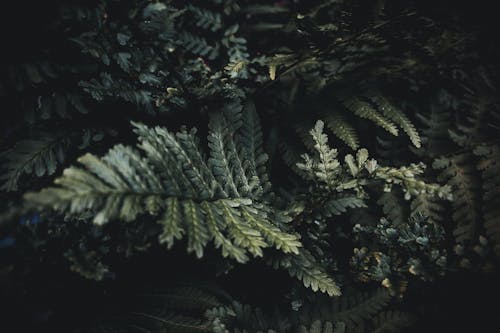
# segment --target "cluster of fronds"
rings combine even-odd
[[[136,331],[159,332],[206,332],[229,333],[259,332],[263,333],[284,332],[296,333],[377,332],[396,332],[400,329],[411,325],[414,319],[410,314],[389,310],[393,301],[391,296],[385,289],[379,289],[372,293],[353,293],[346,295],[341,299],[322,299],[312,304],[306,304],[289,316],[279,310],[272,316],[263,313],[262,309],[239,303],[227,297],[224,292],[211,288],[178,287],[164,291],[156,291],[137,294],[128,299],[123,311],[117,314],[116,319],[95,322],[87,332],[131,332]]]

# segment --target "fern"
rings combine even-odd
[[[414,321],[414,317],[409,314],[397,311],[388,311],[380,314],[374,319],[373,324],[374,328],[373,332],[379,333],[392,332],[400,332],[404,328],[408,327],[412,325]]]
[[[314,259],[300,251],[301,244],[298,235],[287,232],[284,225],[288,219],[282,212],[275,210],[266,202],[261,180],[266,178],[264,169],[265,155],[260,148],[255,146],[260,141],[247,140],[254,135],[243,132],[259,133],[256,129],[241,126],[241,121],[228,122],[227,117],[241,117],[238,112],[225,116],[220,113],[212,115],[208,141],[210,156],[207,161],[198,145],[194,130],[182,130],[175,135],[161,127],[150,128],[134,122],[135,130],[139,137],[139,146],[143,154],[133,148],[121,145],[114,146],[102,159],[88,153],[78,159],[84,168],[70,167],[54,182],[60,186],[45,189],[38,193],[29,193],[25,195],[28,207],[51,207],[64,212],[79,213],[89,210],[95,212],[93,222],[101,226],[111,220],[135,221],[139,216],[148,215],[154,216],[163,229],[157,238],[169,248],[178,240],[187,237],[187,251],[202,257],[207,243],[213,241],[216,247],[220,247],[224,257],[230,257],[240,262],[246,262],[250,255],[256,257],[263,255],[263,249],[273,247],[288,255],[286,267],[308,287],[335,295],[341,293],[335,283],[314,263]],[[253,126],[259,126],[254,119]]]
[[[406,133],[413,144],[417,148],[421,148],[421,140],[419,135],[415,127],[412,123],[402,111],[395,107],[385,98],[382,95],[378,94],[370,96],[370,99],[385,116],[401,127]]]
[[[158,292],[137,294],[137,297],[143,299],[149,304],[154,299],[161,302],[162,306],[176,310],[200,310],[205,311],[206,309],[215,308],[223,305],[223,302],[212,293],[199,287],[185,286],[187,287],[179,287],[162,293]]]
[[[397,312],[381,312],[388,304],[390,297],[386,291],[378,291],[372,295],[360,295],[342,296],[342,302],[329,306],[323,304],[309,317],[308,311],[312,311],[313,307],[303,310],[296,316],[284,318],[278,313],[273,317],[268,316],[260,309],[238,303],[234,301],[230,303],[220,301],[213,295],[196,288],[176,288],[163,293],[156,293],[140,294],[133,297],[134,302],[129,312],[122,314],[117,321],[105,321],[94,325],[90,332],[100,332],[104,329],[115,330],[122,328],[127,328],[154,332],[158,331],[193,332],[232,332],[236,333],[251,332],[258,332],[275,333],[279,332],[302,333],[335,333],[356,332],[373,318],[373,327],[382,328],[402,327],[410,322],[411,316]],[[381,322],[381,318],[387,318],[387,322]],[[186,316],[187,311],[191,311],[191,316]],[[196,317],[192,314],[205,314]],[[174,302],[181,302],[177,307]],[[208,304],[204,299],[209,299]]]
[[[432,157],[435,157],[448,152],[449,142],[449,135],[448,130],[452,124],[452,113],[447,110],[443,111],[439,105],[432,104],[430,107],[430,114],[417,113],[416,116],[424,126],[422,130],[422,145],[423,149],[419,150],[420,154],[424,152]]]
[[[412,164],[398,168],[379,166],[376,160],[370,159],[366,149],[358,150],[355,159],[351,154],[347,154],[344,159],[346,165],[342,166],[337,158],[337,150],[329,147],[327,135],[323,133],[323,121],[318,121],[310,133],[313,138],[317,157],[313,158],[306,154],[302,156],[304,162],[296,164],[305,179],[314,182],[318,188],[331,193],[349,191],[354,191],[357,197],[363,200],[367,195],[365,188],[370,182],[379,181],[384,182],[384,191],[391,191],[393,184],[400,186],[404,193],[405,200],[424,193],[443,199],[449,199],[451,196],[449,187],[426,183],[416,177],[423,173],[425,166],[421,164]],[[362,207],[361,202],[350,203],[350,207]],[[384,203],[383,197],[381,203]],[[329,202],[335,203],[329,199]]]
[[[363,321],[371,317],[385,307],[391,299],[391,297],[387,290],[383,289],[379,289],[371,294],[358,294],[345,296],[345,297],[333,302],[330,309],[332,315],[331,319],[335,322],[343,322],[349,327],[355,327],[361,325]]]
[[[154,314],[139,312],[132,312],[131,314],[137,317],[138,324],[130,324],[130,326],[128,327],[148,332],[152,330],[157,331],[173,331],[182,333],[201,332],[211,332],[211,330],[206,322],[197,318],[192,318],[187,316],[175,315]]]
[[[323,133],[324,124],[322,121],[318,121],[315,126],[310,132],[311,135],[314,141],[314,148],[318,154],[318,159],[316,164],[307,154],[303,155],[304,163],[298,164],[297,165],[300,169],[305,170],[311,179],[315,179],[319,182],[324,184],[327,189],[332,189],[337,181],[336,179],[339,172],[340,162],[336,159],[337,155],[337,149],[331,149],[328,145],[328,139],[327,135]]]
[[[340,288],[337,284],[324,270],[316,261],[312,254],[303,248],[298,254],[285,256],[281,256],[274,258],[272,258],[267,262],[276,269],[281,268],[287,269],[290,275],[302,281],[305,286],[312,289],[314,291],[320,291],[326,293],[331,296],[338,296],[342,294]]]
[[[399,127],[405,132],[412,143],[417,148],[421,148],[421,138],[414,124],[400,109],[396,107],[385,97],[381,93],[367,92],[365,96],[348,98],[342,97],[343,101],[342,103],[346,109],[355,115],[361,118],[370,120],[375,124],[394,136],[399,136]],[[332,133],[352,149],[355,150],[359,148],[359,136],[358,132],[352,123],[347,120],[342,109],[331,111],[320,111],[320,117],[324,118],[328,127]],[[296,125],[301,129],[306,125],[302,122]],[[307,137],[304,141],[308,146]],[[299,129],[299,133],[305,133]]]
[[[200,27],[204,29],[209,29],[215,32],[222,28],[221,16],[219,13],[210,11],[204,8],[199,7],[188,4],[187,7],[188,10],[193,13],[196,26]]]
[[[311,304],[307,303],[295,313],[285,314],[278,312],[271,316],[260,309],[234,302],[231,307],[232,311],[213,309],[206,313],[213,322],[216,317],[219,322],[225,323],[226,332],[242,333],[247,332],[262,332],[271,333],[275,332],[294,333],[328,333],[365,332],[361,329],[384,315],[384,311],[388,306],[392,298],[385,288],[372,293],[357,293],[344,295],[338,298],[325,298],[317,299]]]
[[[110,300],[63,325],[69,332],[81,323],[98,332],[335,333],[400,331],[413,321],[405,311],[419,305],[391,299],[405,297],[405,291],[464,268],[474,273],[496,271],[500,252],[499,145],[500,118],[496,72],[488,53],[494,51],[482,31],[463,23],[462,9],[378,1],[366,4],[361,1],[239,1],[235,0],[168,1],[61,1],[47,9],[54,15],[38,15],[35,34],[24,34],[24,48],[7,48],[9,59],[0,70],[0,98],[10,112],[2,123],[2,151],[0,234],[1,280],[14,281],[19,299],[6,299],[6,304],[22,304],[34,295],[41,308],[20,315],[37,316],[18,323],[17,331],[31,330],[40,324],[57,327],[67,295],[79,288],[91,301]],[[253,305],[243,305],[224,294],[197,287],[165,288],[173,274],[188,279],[198,271],[202,280],[228,283],[235,298]],[[149,285],[159,280],[161,289],[130,297],[119,288],[136,290],[139,283]],[[238,277],[249,272],[260,279],[244,288]],[[262,262],[287,272],[292,278],[262,267]],[[16,306],[8,308],[7,318],[19,318]],[[19,192],[27,190],[23,207],[19,207]],[[73,272],[98,282],[71,278]],[[55,297],[38,302],[43,293]],[[15,17],[26,23],[20,10]],[[68,168],[74,155],[82,155]],[[57,174],[54,185],[46,185]],[[261,128],[259,114],[266,120]]]
[[[451,158],[444,157],[436,159],[433,164],[434,169],[442,170],[438,179],[442,181],[446,181],[448,185],[453,188],[454,197],[453,204],[454,210],[452,217],[456,225],[454,232],[455,237],[457,242],[461,242],[470,241],[476,238],[476,228],[479,223],[480,216],[479,209],[477,202],[477,182],[473,167],[468,161],[472,158],[471,154],[466,153],[450,157]]]
[[[55,173],[57,169],[57,165],[65,161],[66,150],[69,143],[69,138],[64,136],[55,136],[48,133],[40,133],[37,138],[18,142],[13,148],[1,154],[7,161],[4,167],[6,171],[0,179],[4,182],[0,190],[7,191],[14,191],[18,189],[19,180],[23,174],[31,175],[34,174],[38,177],[49,176]]]
[[[197,55],[204,56],[211,60],[215,59],[219,53],[219,48],[217,45],[213,46],[214,45],[209,45],[207,41],[202,37],[195,35],[185,31],[183,31],[179,38],[179,43],[188,50],[193,53]]]
[[[345,120],[343,116],[337,113],[331,113],[326,116],[325,120],[328,127],[333,133],[336,136],[347,144],[351,149],[356,150],[359,148],[359,139],[357,134],[353,127]]]
[[[134,332],[183,332],[187,333],[204,332],[213,332],[211,320],[204,315],[205,311],[214,311],[217,309],[228,311],[230,308],[213,295],[199,288],[187,287],[183,288],[176,288],[161,292],[153,292],[134,295],[127,300],[125,306],[126,311],[124,311],[117,316],[112,316],[94,324],[92,328],[86,332],[92,333],[103,332],[124,332],[122,330]]]
[[[368,280],[374,280],[379,281],[393,293],[397,292],[391,281],[401,281],[405,284],[416,276],[423,280],[432,280],[443,273],[447,260],[447,252],[440,247],[444,238],[444,231],[441,225],[435,224],[429,224],[423,216],[417,215],[404,223],[397,224],[384,218],[374,227],[366,224],[358,224],[353,227],[354,237],[356,245],[350,264],[358,270],[358,277],[361,281]],[[371,240],[370,249],[361,245]]]
[[[342,326],[342,324],[336,324],[334,328],[333,324],[330,322],[322,322],[319,320],[315,320],[311,325],[309,329],[302,325],[298,328],[297,333],[340,333],[345,332],[345,327]]]
[[[249,101],[245,107],[242,119],[242,128],[241,135],[237,137],[239,145],[243,148],[239,153],[243,156],[248,154],[248,161],[254,161],[255,165],[253,165],[251,169],[256,171],[256,175],[260,180],[262,185],[263,195],[270,191],[270,183],[266,168],[266,162],[268,161],[268,157],[263,148],[263,136],[259,122],[258,116],[252,101]]]
[[[359,117],[370,120],[390,133],[395,136],[398,136],[399,131],[394,123],[385,117],[381,114],[369,103],[365,101],[358,99],[352,99],[344,102],[344,104],[348,110],[349,110]]]
[[[500,244],[500,225],[499,220],[500,216],[499,197],[500,180],[499,177],[500,165],[499,161],[500,156],[498,146],[490,145],[481,145],[474,150],[474,154],[480,157],[477,167],[481,173],[482,183],[482,201],[481,212],[484,219],[484,226],[489,236],[494,240],[496,244]]]
[[[422,194],[417,196],[412,200],[410,208],[413,216],[416,214],[421,214],[427,217],[431,223],[441,224],[444,220],[444,216],[445,208],[443,204],[431,196],[427,194]]]
[[[198,147],[194,131],[183,130],[175,135],[160,127],[150,128],[140,124],[134,124],[139,138],[139,147],[145,154],[144,158],[137,150],[121,145],[115,146],[102,158],[87,154],[78,159],[85,169],[72,167],[65,170],[62,177],[55,181],[60,187],[47,188],[39,193],[30,193],[25,196],[29,204],[40,207],[46,206],[75,213],[90,209],[96,212],[94,219],[95,224],[103,224],[114,219],[132,221],[142,214],[158,215],[158,221],[163,227],[163,232],[159,237],[160,242],[172,246],[175,239],[181,239],[185,233],[188,239],[188,252],[195,252],[198,257],[203,256],[203,249],[210,239],[223,248],[223,254],[242,262],[247,261],[247,251],[255,256],[262,256],[262,249],[273,245],[286,253],[297,253],[301,245],[297,237],[282,230],[280,225],[273,225],[271,209],[260,203],[262,192],[253,190],[261,186],[256,167],[259,163],[238,152],[225,118],[219,114],[211,118],[209,140],[211,157],[206,161]],[[247,148],[255,151],[255,146]],[[252,196],[252,191],[258,195]]]
[[[384,215],[388,217],[392,221],[396,224],[404,223],[407,219],[408,215],[408,205],[405,206],[402,200],[401,195],[398,196],[394,191],[386,192],[381,195],[377,203],[383,207]],[[425,194],[421,194],[419,197],[423,196]]]
[[[355,196],[347,196],[345,197],[341,197],[334,199],[329,200],[325,202],[324,210],[327,217],[334,215],[340,215],[347,212],[347,209],[352,208],[357,208],[366,207],[365,203],[362,199]]]

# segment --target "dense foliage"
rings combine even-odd
[[[44,329],[67,332],[393,332],[437,329],[423,318],[442,315],[431,306],[436,298],[431,289],[464,278],[461,288],[474,289],[474,281],[497,274],[500,254],[500,107],[497,94],[498,68],[493,62],[499,51],[461,8],[430,6],[420,2],[335,0],[291,1],[210,0],[206,1],[98,0],[94,1],[60,1],[32,8],[51,14],[27,23],[28,32],[10,40],[21,40],[22,47],[10,52],[1,67],[0,94],[4,110],[1,132],[0,274],[5,312],[19,331]]]

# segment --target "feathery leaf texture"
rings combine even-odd
[[[493,254],[500,256],[500,153],[499,146],[500,112],[496,82],[497,68],[477,50],[482,33],[459,24],[462,15],[455,7],[441,23],[439,13],[424,6],[390,4],[382,0],[365,5],[360,1],[239,1],[235,0],[177,1],[137,1],[59,2],[38,36],[57,36],[51,43],[36,43],[13,53],[12,61],[1,70],[0,98],[13,106],[2,133],[4,152],[0,178],[4,211],[0,223],[7,236],[0,239],[0,250],[7,248],[6,264],[0,270],[7,277],[36,277],[41,263],[59,264],[89,279],[127,282],[130,255],[162,256],[166,276],[184,255],[177,256],[179,245],[190,254],[216,265],[217,274],[225,274],[258,256],[275,268],[283,269],[310,289],[328,294],[319,295],[283,280],[290,303],[270,315],[194,287],[136,295],[126,313],[116,314],[96,330],[100,332],[336,333],[398,331],[413,321],[390,296],[401,296],[416,278],[425,282],[461,268],[486,271],[499,264]],[[25,207],[18,207],[19,191],[39,189],[78,149],[87,151],[48,188],[25,195]],[[138,145],[125,145],[110,139],[92,147],[104,133],[116,132],[125,139],[132,117]],[[170,128],[186,116],[193,116],[189,126],[206,127],[207,136],[200,139],[195,128]],[[250,297],[255,303],[268,301],[266,290]],[[268,116],[262,130],[256,105]],[[381,283],[385,288],[372,293],[358,293]],[[156,242],[177,255],[164,257]],[[443,227],[451,226],[454,237],[448,239]],[[149,273],[136,282],[151,283]],[[61,280],[48,281],[48,291]],[[110,262],[120,265],[116,275]],[[63,283],[68,289],[81,283]],[[284,161],[275,157],[280,149]],[[113,147],[103,154],[101,147]]]
[[[402,110],[396,107],[385,97],[382,94],[374,92],[367,92],[364,97],[350,98],[343,100],[344,106],[350,111],[357,116],[371,121],[385,130],[389,133],[395,136],[399,136],[399,131],[398,127],[402,129],[408,136],[413,145],[417,148],[421,148],[421,139],[419,134],[414,125]],[[326,119],[330,129],[351,148],[356,149],[358,145],[359,140],[354,130],[350,124],[346,122],[340,114],[328,115]]]
[[[357,327],[362,325],[364,321],[371,318],[382,310],[388,305],[392,298],[388,290],[383,288],[380,288],[370,293],[348,293],[337,299],[331,301],[331,303],[325,306],[321,305],[317,310],[313,307],[311,316],[314,317],[316,312],[323,320],[327,320],[335,323],[340,322],[344,323],[347,327],[352,328]]]
[[[216,246],[222,248],[222,254],[241,262],[248,261],[248,255],[262,256],[264,248],[272,246],[286,253],[298,253],[301,246],[298,236],[288,232],[279,224],[281,212],[273,210],[264,200],[261,178],[265,180],[265,155],[260,147],[260,139],[254,126],[259,126],[257,120],[231,130],[232,125],[221,112],[211,117],[209,137],[210,156],[207,161],[199,147],[194,129],[190,131],[183,129],[175,135],[162,127],[151,128],[134,122],[135,130],[139,137],[139,151],[131,147],[116,145],[102,159],[89,153],[77,159],[83,167],[69,167],[54,183],[60,186],[45,189],[38,193],[29,193],[25,195],[28,205],[42,207],[50,207],[77,214],[86,210],[96,211],[93,222],[100,225],[112,220],[132,221],[144,214],[155,216],[164,229],[158,240],[171,248],[174,241],[187,236],[187,251],[195,253],[197,257],[202,257],[204,248],[212,239]],[[255,115],[245,117],[252,119]]]
[[[476,168],[481,172],[483,194],[482,192],[481,212],[484,220],[484,226],[488,235],[495,241],[497,247],[495,247],[497,255],[500,255],[500,150],[498,146],[484,144],[479,146],[474,150],[474,154],[480,158]]]
[[[57,165],[64,162],[66,149],[69,141],[67,137],[60,137],[54,136],[48,133],[42,133],[35,139],[25,140],[17,143],[12,149],[2,153],[2,157],[7,159],[7,164],[3,167],[7,170],[0,178],[3,182],[0,189],[4,191],[14,191],[18,189],[18,181],[23,174],[31,175],[33,173],[38,177],[51,175],[55,173]]]
[[[390,220],[395,224],[399,224],[404,223],[407,219],[408,212],[407,211],[407,207],[401,202],[402,198],[395,193],[395,190],[390,192],[386,192],[382,194],[377,203],[382,206],[384,214]]]
[[[361,198],[354,196],[344,196],[346,197],[341,197],[333,199],[326,201],[324,208],[325,216],[340,215],[345,213],[350,208],[357,208],[366,207],[365,202]]]
[[[401,127],[408,136],[413,144],[417,148],[421,148],[421,140],[419,135],[415,127],[412,123],[403,112],[399,109],[395,107],[385,98],[379,94],[372,94],[369,98],[385,116]]]
[[[346,155],[342,166],[337,158],[337,150],[329,147],[327,134],[323,133],[324,124],[320,119],[310,133],[314,142],[316,157],[311,157],[307,154],[302,154],[303,162],[296,164],[306,180],[312,181],[322,190],[326,189],[328,193],[341,192],[348,190],[354,190],[359,200],[367,196],[364,189],[370,181],[378,180],[384,182],[384,190],[390,192],[393,185],[399,185],[403,191],[405,199],[409,200],[413,196],[426,194],[444,199],[451,199],[450,187],[436,184],[429,184],[418,178],[424,171],[425,167],[423,163],[407,165],[398,168],[379,166],[376,160],[370,159],[368,151],[363,148],[358,150],[355,157],[350,154]],[[344,207],[358,208],[364,206],[360,200],[352,201],[343,198]],[[327,215],[335,214],[334,210],[328,214],[329,204],[326,205]],[[384,198],[382,197],[380,203],[384,205]],[[328,202],[335,204],[329,197]]]
[[[477,200],[478,184],[480,184],[475,173],[474,164],[469,162],[473,157],[471,153],[464,153],[455,155],[451,157],[440,157],[433,162],[433,169],[441,170],[437,180],[445,182],[453,189],[453,193],[454,199],[452,203],[453,208],[452,218],[456,226],[454,231],[454,235],[458,243],[475,240],[477,236],[477,226],[480,225],[480,209]]]
[[[206,311],[226,311],[223,313],[230,313],[231,309],[213,294],[203,289],[190,287],[180,287],[162,291],[145,292],[133,295],[125,304],[125,311],[116,316],[95,324],[86,332],[90,333],[107,332],[125,332],[122,330],[137,332],[180,332],[184,333],[213,332],[212,322],[205,314]]]
[[[298,163],[297,166],[301,169],[310,173],[310,177],[314,179],[315,178],[320,182],[324,183],[327,188],[333,188],[336,182],[337,176],[340,170],[340,162],[336,159],[337,155],[337,150],[329,147],[327,134],[323,134],[324,124],[321,120],[317,121],[315,127],[310,132],[311,135],[314,141],[314,148],[318,154],[318,158],[317,162],[311,159],[307,154],[303,155],[304,163]]]
[[[415,322],[415,317],[407,313],[402,312],[398,311],[387,311],[379,314],[373,321],[373,333],[388,333],[392,332],[396,333],[401,331],[401,329],[411,326]]]
[[[316,321],[312,322],[309,328],[306,328],[306,326],[302,325],[297,329],[297,333],[338,333],[345,332],[345,326],[339,323],[338,324],[334,326],[331,322],[323,322],[319,320],[314,320]]]
[[[348,110],[361,118],[367,119],[373,122],[384,129],[388,132],[397,137],[399,132],[396,125],[389,119],[385,116],[380,113],[370,102],[358,98],[354,98],[345,101],[344,104]]]
[[[333,113],[329,113],[325,116],[325,120],[328,128],[332,131],[334,135],[346,143],[351,149],[356,150],[359,148],[359,139],[357,134],[355,130],[351,125],[341,114],[335,112]]]
[[[334,280],[323,270],[321,266],[317,264],[315,259],[310,252],[302,248],[298,254],[289,255],[285,256],[281,255],[270,259],[269,262],[274,269],[283,268],[287,269],[290,275],[297,278],[303,282],[304,286],[310,288],[314,291],[320,291],[326,293],[331,296],[340,296],[341,292],[340,288]]]

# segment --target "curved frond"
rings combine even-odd
[[[162,127],[149,128],[141,124],[134,124],[142,153],[130,147],[119,145],[115,146],[102,158],[87,153],[78,160],[83,167],[69,167],[54,183],[60,186],[45,189],[38,193],[29,193],[24,195],[30,207],[49,207],[73,213],[80,213],[88,210],[95,212],[94,223],[101,225],[113,220],[134,221],[141,215],[152,215],[163,228],[158,241],[171,247],[175,241],[187,237],[187,252],[194,252],[198,258],[203,256],[205,246],[211,241],[222,248],[222,254],[241,262],[248,260],[248,255],[261,256],[264,248],[272,246],[286,253],[298,253],[301,244],[297,235],[286,232],[276,219],[270,219],[270,207],[258,202],[262,200],[262,189],[256,166],[264,167],[255,152],[261,150],[254,147],[254,154],[241,154],[225,117],[219,113],[212,118],[209,136],[210,158],[206,160],[193,131],[182,130],[175,135]],[[247,175],[254,175],[250,180]]]

